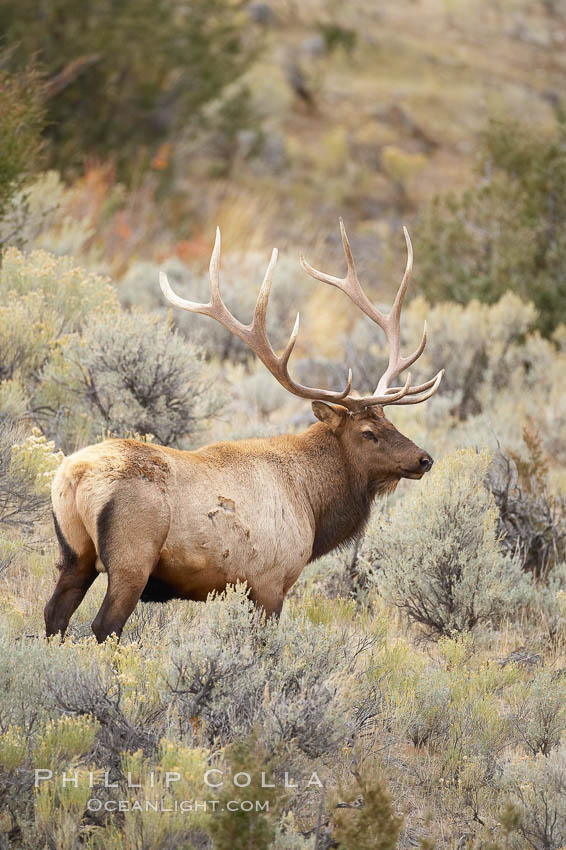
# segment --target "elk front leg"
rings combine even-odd
[[[267,618],[273,617],[278,619],[282,610],[285,595],[282,590],[265,589],[255,590],[252,588],[250,592],[250,597],[256,606],[264,611]]]

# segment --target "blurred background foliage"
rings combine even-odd
[[[201,108],[242,75],[253,55],[252,44],[246,43],[244,26],[246,18],[241,5],[225,0],[198,0],[186,4],[175,0],[138,0],[123,2],[87,0],[78,4],[64,0],[39,4],[32,2],[3,2],[0,8],[0,29],[6,44],[5,66],[19,77],[32,60],[42,76],[41,97],[46,107],[45,126],[49,163],[66,171],[82,166],[85,157],[111,155],[125,175],[136,174],[136,169],[147,165],[147,148],[182,128],[201,119]]]
[[[481,140],[477,185],[458,195],[439,196],[423,213],[418,231],[423,250],[422,283],[424,292],[432,301],[447,300],[465,303],[474,298],[491,303],[507,290],[513,290],[526,301],[532,301],[539,310],[538,325],[547,336],[566,316],[566,117],[560,113],[555,132],[543,140],[534,126],[492,120]]]
[[[70,848],[249,847],[277,850],[320,850],[383,847],[561,850],[566,845],[564,672],[566,651],[566,7],[551,0],[353,0],[268,0],[45,2],[0,3],[0,657],[0,802],[0,846]],[[248,322],[274,244],[280,249],[267,319],[275,348],[284,346],[299,309],[302,325],[290,369],[303,383],[341,387],[351,365],[357,390],[370,392],[388,359],[379,331],[336,291],[304,276],[298,254],[333,275],[344,271],[337,216],[345,218],[361,281],[379,307],[390,304],[406,263],[401,224],[409,226],[415,251],[414,273],[402,321],[402,346],[413,350],[427,319],[429,340],[414,379],[447,369],[439,392],[428,404],[387,411],[397,426],[439,460],[427,480],[401,483],[394,497],[377,505],[363,540],[308,567],[287,602],[280,625],[263,626],[241,587],[204,606],[175,602],[136,609],[120,645],[93,646],[86,637],[105,588],[99,578],[71,624],[71,640],[61,646],[42,641],[42,606],[52,590],[56,554],[49,514],[49,485],[63,453],[116,434],[191,449],[204,442],[301,430],[313,421],[309,406],[285,393],[238,339],[204,317],[168,309],[158,286],[160,270],[185,298],[208,299],[208,265],[216,223],[223,229],[222,286],[226,304]],[[121,789],[128,771],[156,771],[164,795],[163,770],[182,765],[184,795],[198,795],[203,764],[321,774],[326,787],[272,793],[273,814],[166,819],[129,812],[119,821],[84,817],[87,769],[110,765]],[[33,758],[57,764],[72,758],[82,772],[78,786],[31,794]]]

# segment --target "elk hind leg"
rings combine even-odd
[[[135,519],[128,507],[128,501],[114,497],[102,510],[98,518],[98,552],[108,575],[108,588],[102,605],[91,627],[99,643],[114,633],[119,638],[126,622],[137,604],[150,576],[158,561],[167,532],[169,521],[168,512],[163,510],[162,502],[149,499],[140,502]]]
[[[92,629],[99,644],[105,641],[110,635],[114,634],[119,638],[126,623],[138,602],[153,568],[153,563],[141,565],[137,560],[135,564],[121,564],[121,568],[127,568],[128,574],[126,578],[120,571],[108,576],[108,588],[102,605],[92,625]]]
[[[63,638],[71,618],[98,574],[95,567],[96,559],[95,547],[81,523],[75,530],[75,543],[77,552],[69,543],[62,530],[55,514],[54,523],[59,545],[59,561],[58,566],[60,573],[55,589],[44,610],[44,615],[47,638],[59,633]]]

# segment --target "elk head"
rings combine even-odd
[[[349,242],[342,219],[340,219],[341,236],[347,262],[347,274],[343,279],[317,271],[301,257],[301,266],[311,277],[340,289],[385,333],[389,348],[388,365],[371,396],[361,396],[352,389],[352,373],[350,369],[345,389],[337,391],[308,387],[296,382],[288,373],[288,362],[296,342],[299,326],[299,313],[288,342],[280,356],[273,349],[266,333],[266,314],[274,269],[278,253],[274,248],[257,300],[252,320],[248,325],[241,324],[227,309],[220,296],[219,271],[221,241],[218,227],[210,264],[211,296],[209,303],[203,304],[185,300],[174,293],[165,274],[160,273],[160,285],[165,296],[174,306],[214,318],[230,331],[244,340],[283,387],[296,396],[311,400],[314,415],[327,426],[341,443],[346,456],[357,473],[366,478],[371,490],[377,492],[392,489],[401,478],[419,478],[433,466],[432,458],[396,429],[383,412],[384,406],[422,403],[438,390],[444,369],[422,384],[412,386],[410,372],[402,386],[392,385],[401,373],[414,363],[422,353],[426,344],[426,322],[420,344],[409,357],[400,354],[400,315],[412,268],[413,254],[408,231],[403,227],[408,253],[406,269],[391,310],[386,314],[378,310],[367,297],[359,283]]]

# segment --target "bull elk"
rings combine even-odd
[[[59,546],[59,579],[45,610],[46,635],[64,634],[69,621],[100,570],[108,574],[107,594],[91,628],[99,642],[114,632],[118,637],[138,601],[206,600],[207,595],[238,581],[247,581],[253,601],[269,615],[279,615],[286,595],[306,564],[357,537],[364,529],[375,496],[393,490],[401,478],[420,479],[433,465],[431,456],[400,433],[383,414],[384,405],[422,403],[437,391],[444,371],[420,385],[412,386],[410,372],[402,386],[392,385],[401,373],[416,361],[426,345],[426,323],[419,347],[408,358],[400,354],[400,314],[412,267],[412,246],[405,228],[408,257],[405,273],[389,314],[382,313],[369,301],[359,282],[343,221],[339,221],[348,270],[343,279],[314,270],[301,256],[302,267],[311,277],[340,289],[386,334],[390,359],[373,395],[362,397],[351,390],[352,373],[341,392],[314,388],[297,383],[288,373],[288,362],[298,336],[299,315],[284,351],[276,355],[266,333],[266,311],[278,251],[273,251],[250,324],[241,324],[222,302],[219,283],[220,233],[218,229],[210,264],[211,298],[207,305],[185,300],[173,292],[164,273],[159,280],[166,299],[178,308],[209,316],[245,341],[283,387],[296,396],[311,401],[313,413],[319,421],[300,434],[210,444],[195,451],[182,451],[127,439],[112,439],[81,449],[64,460],[55,477],[52,490],[54,520]]]

